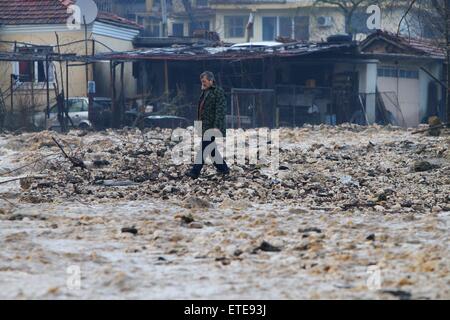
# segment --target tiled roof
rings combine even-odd
[[[117,24],[137,29],[142,29],[144,28],[140,25],[132,21],[114,14],[107,12],[99,12],[97,19],[97,21],[101,21],[103,22]]]
[[[67,6],[71,4],[71,1],[49,0],[0,0],[0,24],[10,25],[31,24],[62,24],[66,22],[68,17],[67,10]]]
[[[0,25],[12,25],[35,24],[65,24],[69,16],[67,12],[67,7],[76,1],[70,0],[0,0]],[[97,20],[101,21],[110,22],[124,26],[135,28],[141,28],[141,26],[133,22],[115,15],[101,12],[98,16]]]
[[[406,51],[411,54],[417,55],[428,56],[436,58],[445,58],[445,53],[444,49],[439,46],[436,41],[433,41],[429,39],[417,38],[410,38],[403,35],[398,35],[385,31],[378,30],[378,31],[368,36],[369,37],[360,44],[364,51],[365,46],[366,47],[376,39],[384,39],[393,43],[402,48]]]

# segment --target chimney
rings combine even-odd
[[[152,12],[154,1],[152,0],[146,0],[146,11],[148,12]]]

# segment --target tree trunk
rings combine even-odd
[[[354,31],[352,27],[352,21],[354,13],[358,7],[358,5],[354,5],[354,6],[349,9],[348,8],[345,12],[344,10],[345,16],[345,32],[348,34],[352,34],[354,37],[353,31]]]

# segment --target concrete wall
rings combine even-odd
[[[397,77],[386,77],[378,76],[377,84],[380,92],[393,92],[397,95],[399,104],[405,121],[408,127],[416,127],[426,115],[428,102],[428,91],[429,83],[436,81],[425,72],[420,69],[421,65],[429,71],[437,78],[440,79],[442,74],[442,65],[437,62],[403,62],[388,60],[381,62],[380,67],[386,66],[395,67],[399,69],[414,70],[419,72],[419,79],[412,79]],[[442,96],[441,91],[439,87],[437,100],[441,100]]]
[[[97,96],[111,97],[111,91],[110,62],[100,62],[95,64],[95,73]],[[137,81],[132,74],[132,62],[125,63],[124,76],[125,79],[124,84],[125,96],[130,98],[136,96],[137,86]],[[118,51],[124,51],[133,50],[133,46],[132,42],[94,34],[93,38]],[[120,68],[119,65],[116,69],[116,89],[120,90]],[[96,43],[96,53],[105,52],[109,52],[110,50]],[[117,94],[119,94],[118,90]]]

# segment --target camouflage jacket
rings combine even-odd
[[[198,120],[202,121],[202,135],[209,129],[219,129],[222,133],[224,138],[226,134],[226,101],[224,91],[220,87],[214,86],[209,89],[205,91],[203,91],[199,101],[198,108]],[[201,105],[204,98],[203,108]]]

